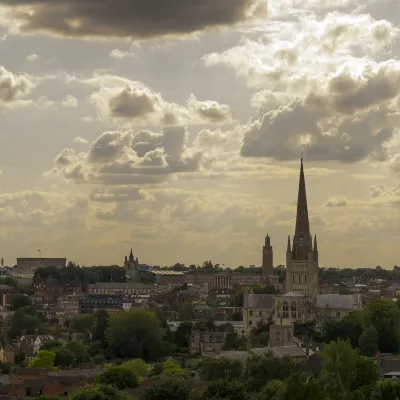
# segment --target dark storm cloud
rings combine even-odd
[[[32,32],[43,31],[64,36],[84,37],[86,36],[147,38],[169,35],[182,35],[218,26],[230,25],[247,20],[258,15],[265,15],[266,9],[265,0],[68,0],[0,0],[0,4],[10,6],[10,17],[18,23],[22,23],[19,29],[25,32]],[[27,6],[23,9],[16,9],[15,6]],[[32,7],[32,12],[26,7]]]

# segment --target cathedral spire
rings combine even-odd
[[[134,257],[132,247],[131,249],[129,258],[129,262],[133,262],[134,261]]]
[[[317,237],[315,234],[314,239],[314,251],[317,252],[318,251],[317,242]]]
[[[288,235],[287,250],[287,252],[291,252],[291,248],[290,235]]]
[[[303,238],[310,237],[310,233],[308,212],[306,190],[303,163],[303,158],[301,158],[301,164],[299,182],[297,209],[296,221],[295,236],[298,239]]]

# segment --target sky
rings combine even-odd
[[[0,0],[0,255],[7,265],[14,265],[17,257],[46,257],[65,257],[82,265],[122,264],[131,247],[139,262],[153,265],[201,264],[206,260],[232,267],[261,264],[262,246],[267,232],[272,239],[275,265],[284,263],[287,239],[294,231],[300,157],[304,158],[311,231],[318,236],[320,267],[392,267],[399,264],[400,206],[400,2],[396,0],[249,0],[57,0]]]

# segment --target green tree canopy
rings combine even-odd
[[[75,355],[68,348],[64,347],[60,347],[54,350],[55,355],[54,364],[59,367],[65,367],[73,365],[75,361]]]
[[[160,321],[153,312],[142,309],[137,309],[117,314],[110,319],[110,325],[107,334],[107,341],[110,349],[115,357],[123,358],[127,357],[147,359],[151,358],[154,354],[154,349],[161,344],[164,333],[160,325]]]
[[[191,333],[192,333],[193,324],[189,321],[183,321],[179,326],[175,332],[174,337],[174,341],[177,346],[181,348],[185,348],[189,347]]]
[[[377,329],[372,325],[366,328],[365,328],[362,334],[359,339],[359,347],[362,354],[366,356],[371,357],[376,355],[378,351],[379,341]]]
[[[241,362],[237,360],[231,360],[223,357],[219,358],[210,358],[204,358],[200,364],[199,372],[201,379],[206,381],[219,380],[227,380],[240,379],[243,374],[243,366]]]
[[[353,347],[358,347],[359,338],[362,333],[362,313],[358,312],[354,312],[349,315],[338,321],[336,320],[328,320],[324,325],[323,330],[325,333],[325,339],[326,343],[333,341],[337,341],[338,339],[349,340]]]
[[[90,358],[87,351],[87,346],[84,345],[82,341],[75,340],[71,340],[65,344],[65,348],[72,352],[74,356],[76,364],[80,365],[86,362],[88,362]]]
[[[70,323],[70,328],[74,331],[80,333],[86,334],[88,335],[93,329],[94,323],[94,319],[93,314],[83,314],[81,315],[75,316],[71,318]]]
[[[54,352],[46,350],[40,350],[38,353],[37,357],[32,360],[29,364],[28,366],[30,367],[43,369],[47,368],[48,369],[55,369],[54,367],[54,363],[56,354]]]
[[[22,294],[18,294],[18,295],[13,296],[10,303],[10,310],[15,311],[21,308],[28,307],[32,307],[32,304],[28,296]]]
[[[182,379],[174,377],[162,377],[153,385],[145,390],[142,399],[145,400],[190,400],[191,391],[186,383]]]
[[[99,310],[95,312],[94,317],[92,332],[92,341],[99,341],[105,344],[106,342],[106,332],[108,328],[109,324],[109,315],[107,311],[105,310]]]
[[[202,399],[207,400],[218,400],[222,399],[231,400],[244,400],[246,397],[246,391],[244,383],[237,380],[214,380],[208,384],[206,389],[203,394]]]
[[[373,360],[360,355],[358,350],[352,348],[349,341],[340,340],[337,342],[332,342],[325,346],[323,354],[323,366],[321,378],[324,389],[328,400],[348,400],[349,394],[362,389],[366,386],[375,384],[379,377],[379,371]]]
[[[379,350],[382,352],[388,352],[397,353],[400,346],[400,309],[395,303],[390,300],[384,299],[374,299],[369,301],[362,314],[363,316],[363,326],[367,328],[373,325],[376,329],[378,334],[379,345]]]
[[[116,366],[107,369],[100,375],[96,377],[96,383],[112,386],[120,390],[123,390],[129,388],[135,388],[139,386],[139,380],[137,375],[136,375],[130,370],[121,366]]]
[[[136,376],[143,378],[144,378],[150,375],[151,370],[151,366],[144,361],[144,360],[137,358],[127,362],[122,365],[123,367],[128,369],[133,372]]]
[[[79,389],[72,394],[69,398],[69,400],[132,400],[131,396],[126,393],[119,390],[111,386],[105,385],[96,384],[92,385],[87,385]]]
[[[250,392],[258,392],[268,381],[277,379],[284,380],[293,373],[299,371],[299,365],[291,359],[287,358],[279,359],[275,358],[270,355],[266,355],[261,357],[256,356],[249,359],[247,365],[246,371],[247,387]]]

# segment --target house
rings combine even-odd
[[[197,330],[193,330],[191,335],[189,349],[189,353],[193,355],[199,354],[202,356],[214,356],[220,354],[225,340],[226,332],[218,332]]]
[[[15,364],[15,352],[13,347],[9,344],[5,346],[0,348],[0,362],[3,363]]]
[[[82,369],[59,371],[47,371],[46,369],[28,368],[17,368],[9,377],[9,383],[5,385],[0,385],[0,397],[50,396],[67,396],[84,385],[93,383],[96,376],[102,373],[102,369]]]
[[[23,352],[29,356],[28,358],[34,358],[39,351],[42,345],[46,342],[54,340],[54,337],[51,335],[23,335],[16,341],[15,345],[19,350]]]

